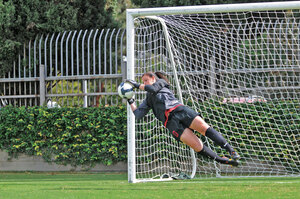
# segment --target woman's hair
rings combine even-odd
[[[153,76],[157,79],[164,79],[169,85],[169,81],[167,77],[166,78],[166,73],[162,72],[147,72],[143,74],[142,77],[145,76],[145,75],[150,77],[151,79]]]

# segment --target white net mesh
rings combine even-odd
[[[190,149],[184,145],[179,143],[172,137],[158,120],[154,116],[151,110],[143,120],[136,122],[136,169],[137,179],[152,178],[161,178],[164,174],[177,173],[180,171],[192,174],[192,159]],[[161,26],[159,22],[152,21],[154,24],[150,24],[155,31],[148,31],[148,28],[144,27],[138,27],[136,30],[137,37],[136,38],[137,42],[136,46],[136,71],[137,79],[140,79],[142,74],[148,71],[163,71],[172,75],[172,69],[170,65],[169,55],[165,45],[165,38],[162,32]],[[136,93],[136,102],[141,102],[146,98],[145,92]],[[176,90],[174,86],[175,84],[173,79],[171,76],[169,79],[172,84],[174,89]]]
[[[197,177],[232,176],[299,175],[300,137],[300,36],[300,17],[299,10],[288,10],[286,11],[275,11],[179,15],[171,15],[158,17],[166,24],[168,35],[163,32],[163,27],[160,21],[145,17],[135,19],[135,73],[138,80],[145,71],[165,71],[168,75],[174,92],[179,98],[178,91],[182,94],[184,104],[199,112],[206,122],[220,132],[241,155],[242,166],[235,168],[222,165],[197,156]],[[160,122],[155,119],[151,112],[143,120],[136,123],[136,165],[137,179],[159,177],[166,173],[175,173],[184,172],[191,175],[193,167],[193,162],[190,149],[176,142]],[[227,154],[209,140],[199,135],[203,141],[221,156]],[[141,102],[145,97],[145,93],[139,92],[136,101]],[[174,73],[179,80],[180,89],[175,85]],[[174,55],[176,74],[173,69],[171,55]],[[168,36],[172,52],[168,50],[166,39]]]

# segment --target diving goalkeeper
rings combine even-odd
[[[197,153],[208,157],[222,164],[226,164],[234,166],[238,166],[240,156],[224,138],[221,134],[211,127],[200,117],[198,113],[186,106],[180,103],[178,99],[176,99],[173,93],[169,88],[169,82],[165,74],[160,72],[147,72],[142,75],[143,84],[141,84],[133,80],[125,80],[135,88],[147,91],[146,99],[137,107],[133,98],[128,100],[132,110],[137,120],[138,120],[145,116],[151,108],[157,119],[161,121],[177,141],[180,141],[191,147]],[[223,157],[218,156],[216,153],[206,146],[203,143],[192,131],[195,130],[214,141],[218,145],[229,152],[231,158]]]

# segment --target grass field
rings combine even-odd
[[[251,198],[255,199],[260,198],[269,199],[273,198],[300,199],[300,177],[284,178],[247,178],[205,179],[163,182],[154,182],[131,184],[127,182],[127,173],[35,173],[27,172],[25,173],[0,173],[0,199],[21,199],[25,198],[36,199],[53,198],[57,199],[64,198],[81,198],[85,199],[94,198],[108,198],[117,199],[121,198],[140,199],[154,199],[158,198],[175,199],[182,199],[196,198],[203,199],[207,198],[211,199],[213,198],[232,199],[237,198],[246,199]]]

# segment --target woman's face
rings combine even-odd
[[[149,77],[151,76],[146,75],[145,74],[142,78],[143,83],[146,85],[151,85],[156,82],[155,76]]]

